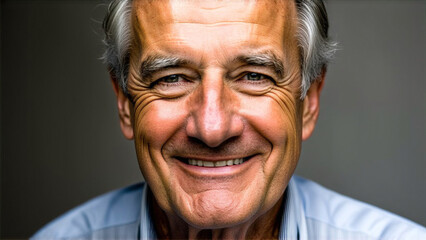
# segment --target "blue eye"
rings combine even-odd
[[[180,76],[175,74],[171,75],[164,77],[158,80],[165,83],[175,83],[179,81],[180,80]]]
[[[247,80],[254,81],[258,81],[266,78],[265,77],[263,74],[253,73],[255,72],[251,72],[246,75]]]

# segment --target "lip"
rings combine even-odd
[[[242,157],[214,157],[216,158],[210,157],[174,157],[172,158],[176,165],[187,174],[193,177],[198,178],[208,177],[208,178],[231,177],[237,176],[244,172],[255,164],[259,162],[260,158],[258,154]],[[245,159],[242,164],[219,167],[203,167],[191,165],[184,162],[185,160],[190,159],[195,159],[205,161],[209,161],[214,162],[231,160],[241,158]]]
[[[174,158],[182,162],[187,163],[188,160],[191,159],[205,161],[212,162],[229,161],[227,160],[243,159],[245,163],[245,161],[247,161],[253,157],[255,155],[249,155],[251,156],[247,156],[227,157],[198,157],[200,156],[193,157],[189,156],[191,157],[184,156],[186,157],[177,156],[175,157]]]

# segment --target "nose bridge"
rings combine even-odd
[[[202,128],[213,133],[226,130],[225,128],[228,123],[230,115],[228,116],[230,112],[226,110],[225,100],[224,85],[222,80],[216,79],[206,79],[203,85],[202,94],[202,103],[198,118],[199,118],[200,124]]]
[[[242,128],[242,123],[240,123],[234,109],[236,102],[232,100],[231,91],[227,89],[220,71],[209,71],[203,77],[202,82],[198,92],[199,96],[195,99],[198,99],[198,104],[194,103],[190,121],[187,131],[189,136],[194,137],[200,140],[210,147],[216,147],[228,139],[241,134]]]

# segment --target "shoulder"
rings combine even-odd
[[[311,232],[325,236],[352,236],[356,236],[365,239],[426,239],[426,229],[423,227],[411,221],[376,207],[350,198],[337,193],[311,181],[295,176],[294,181],[296,188],[304,209],[307,227],[313,229]]]
[[[69,211],[51,222],[37,232],[31,239],[59,239],[82,238],[88,235],[93,235],[94,232],[117,227],[122,227],[134,225],[139,221],[142,194],[145,187],[145,183],[139,183],[127,187],[104,194],[93,199]]]

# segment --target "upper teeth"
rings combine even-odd
[[[188,162],[190,165],[208,167],[222,167],[226,166],[237,165],[243,163],[243,158],[239,158],[237,159],[221,161],[205,161],[193,159],[188,159]]]

